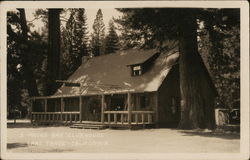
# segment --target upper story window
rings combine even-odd
[[[147,72],[152,66],[154,63],[154,62],[160,54],[159,52],[152,54],[151,54],[147,56],[138,57],[142,59],[138,59],[132,63],[131,63],[126,66],[130,67],[131,71],[131,76],[140,76]],[[143,55],[142,53],[141,55]]]
[[[132,74],[133,76],[137,76],[142,74],[142,67],[139,65],[135,66],[133,66],[132,69]]]

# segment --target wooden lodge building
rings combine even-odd
[[[180,120],[181,113],[180,102],[180,93],[178,63],[179,53],[176,49],[165,53],[161,53],[155,50],[134,50],[120,51],[118,53],[99,56],[89,59],[78,68],[67,81],[61,81],[63,84],[54,95],[43,97],[32,97],[32,105],[31,119],[32,123],[36,122],[57,123],[55,122],[74,124],[95,124],[112,127],[127,127],[152,125],[177,127]]]

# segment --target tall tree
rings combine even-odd
[[[8,42],[16,45],[15,46],[16,51],[20,57],[19,65],[23,74],[23,77],[25,81],[25,85],[28,90],[29,94],[29,96],[36,96],[38,95],[38,91],[36,82],[33,70],[34,63],[33,52],[33,46],[38,46],[34,44],[33,44],[29,35],[28,36],[29,30],[27,23],[24,9],[18,9],[18,13],[8,13],[8,17],[7,30],[9,40]],[[15,31],[12,27],[14,24],[17,28]],[[10,50],[10,48],[12,47],[8,46]],[[8,53],[11,54],[11,52]]]
[[[98,56],[102,54],[104,54],[104,47],[105,31],[105,26],[103,20],[103,15],[101,9],[99,9],[97,13],[96,17],[93,24],[93,32],[91,36],[91,47],[93,56]]]
[[[46,91],[47,89],[47,95],[50,95],[54,93],[58,87],[58,86],[55,82],[56,79],[60,79],[61,75],[60,70],[60,27],[60,15],[61,9],[49,9],[48,12],[48,53],[49,51],[48,58],[48,67],[47,86]]]
[[[33,66],[29,63],[32,63],[32,59],[30,47],[28,40],[28,28],[25,14],[25,10],[23,9],[18,9],[20,13],[20,24],[22,32],[22,36],[23,50],[24,53],[22,53],[27,55],[24,55],[25,59],[24,58],[22,64],[24,65],[22,66],[24,71],[24,75],[26,80],[26,84],[28,88],[29,94],[31,96],[38,96],[38,91],[35,79],[34,78],[34,74],[30,66]]]
[[[207,128],[211,129],[215,127],[214,112],[214,97],[209,94],[214,94],[210,91],[213,90],[212,85],[210,85],[210,78],[202,60],[198,52],[197,37],[197,19],[196,17],[197,11],[188,9],[183,9],[179,14],[179,21],[178,30],[179,34],[178,36],[179,42],[180,58],[179,62],[180,70],[180,85],[182,102],[181,105],[183,112],[180,123],[180,128]]]
[[[136,30],[126,27],[126,25],[122,25],[121,26],[122,22],[121,20],[116,20],[114,21],[118,21],[120,25],[117,26],[119,27],[118,29],[121,33],[120,37],[119,35],[120,45],[121,49],[124,50],[134,48],[138,48],[147,47],[143,45],[145,44],[144,43],[142,39],[143,39],[141,35],[138,34],[138,30]]]
[[[235,106],[239,107],[240,91],[240,37],[240,15],[239,9],[222,9],[218,10],[212,9],[208,9],[203,13],[206,14],[200,18],[203,20],[203,28],[201,28],[200,39],[201,39],[199,43],[201,45],[200,49],[206,57],[208,66],[212,75],[214,81],[219,95],[218,99],[218,103],[220,107],[232,108]]]
[[[143,45],[141,46],[150,48],[159,47],[164,50],[164,41],[169,40],[178,40],[179,44],[180,57],[179,61],[180,83],[182,112],[180,124],[180,128],[214,128],[215,124],[214,119],[214,106],[213,102],[214,96],[214,89],[207,71],[198,52],[197,41],[197,17],[200,13],[200,9],[183,9],[169,8],[147,9],[142,8],[140,9],[117,9],[125,14],[119,21],[128,28],[136,30],[135,34],[137,34],[138,39]]]
[[[117,51],[118,49],[119,51],[119,38],[115,30],[115,28],[113,20],[110,20],[109,25],[109,29],[107,37],[106,35],[105,44],[105,54],[113,53]]]
[[[40,82],[38,79],[41,79],[44,71],[42,62],[44,61],[46,52],[47,51],[43,49],[47,47],[42,39],[41,35],[34,31],[30,31],[25,15],[25,9],[18,9],[17,11],[13,11],[7,12],[7,74],[7,91],[8,111],[13,108],[17,108],[25,113],[27,110],[28,103],[27,97],[37,96],[41,94],[41,87],[39,86]]]
[[[21,57],[20,50],[20,46],[18,45],[17,38],[21,37],[21,32],[14,32],[11,26],[12,25],[16,25],[17,27],[15,28],[19,28],[20,26],[18,22],[19,22],[19,17],[17,13],[15,12],[8,12],[7,15],[7,25],[8,29],[7,34],[8,32],[7,39],[7,89],[7,109],[8,113],[10,113],[18,106],[20,106],[21,98],[21,90],[23,86],[22,84],[20,69]],[[8,114],[8,118],[11,117],[11,116],[12,115]]]
[[[105,39],[105,54],[113,53],[118,50],[119,50],[119,38],[115,30],[115,26],[113,20],[110,20],[109,23],[109,27],[108,34]]]
[[[62,61],[63,65],[62,63],[63,74],[62,78],[66,78],[76,70],[81,64],[83,56],[87,56],[89,55],[89,51],[87,43],[88,43],[88,36],[86,20],[87,20],[85,13],[85,9],[84,8],[80,8],[78,9],[69,9],[70,16],[66,23],[66,27],[63,27],[62,34],[62,42],[63,44],[62,49],[63,47],[62,54],[63,54]]]

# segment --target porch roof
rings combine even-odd
[[[61,86],[52,97],[59,97],[70,96],[85,95],[112,94],[126,92],[150,92],[157,91],[160,86],[172,67],[176,62],[180,54],[174,50],[170,51],[166,53],[161,53],[157,59],[154,62],[151,68],[145,73],[139,76],[131,76],[131,68],[127,65],[142,63],[152,56],[157,53],[157,50],[142,50],[134,49],[132,50],[120,51],[116,53],[112,54],[104,55],[96,57],[90,59],[79,67],[67,81],[74,83],[80,83],[80,87],[74,86]]]

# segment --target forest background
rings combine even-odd
[[[73,9],[36,9],[34,13],[34,20],[26,20],[26,9],[18,9],[7,12],[7,105],[8,114],[17,109],[22,112],[22,117],[28,116],[29,97],[38,96],[51,95],[61,84],[54,85],[54,79],[66,79],[83,63],[89,58],[106,54],[114,54],[118,51],[133,48],[158,48],[163,51],[170,49],[163,45],[166,40],[177,40],[180,36],[181,24],[195,22],[195,41],[197,45],[197,49],[203,60],[211,76],[219,95],[214,106],[231,109],[240,106],[240,14],[239,9],[181,9],[165,8],[156,8],[116,9],[120,16],[116,16],[109,21],[108,26],[104,24],[102,9],[98,10],[92,25],[87,23],[86,9],[82,8],[75,8]],[[38,30],[31,29],[36,24],[32,21],[41,19],[43,26]],[[57,42],[55,45],[56,50],[51,59],[51,39]],[[183,30],[189,30],[188,27]]]

